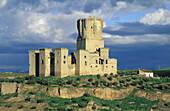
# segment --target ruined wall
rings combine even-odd
[[[39,50],[29,50],[29,75],[33,75],[36,76],[37,72],[38,74],[37,69],[39,65],[38,66],[39,62],[37,65],[37,54],[39,54]]]
[[[55,48],[55,76],[58,77],[64,77],[69,75],[68,66],[68,49],[66,48]]]
[[[40,48],[39,59],[39,76],[42,77],[50,76],[51,71],[49,70],[51,69],[50,64],[51,64],[50,61],[50,54],[52,51],[52,49],[48,48],[42,48],[41,50]]]
[[[17,84],[15,83],[8,83],[4,82],[2,83],[1,84],[1,93],[4,94],[15,93],[17,90]]]

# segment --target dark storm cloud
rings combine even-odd
[[[129,35],[136,35],[151,34],[170,34],[169,28],[170,30],[170,25],[149,25],[137,22],[132,22],[134,23],[120,23],[121,28],[117,30],[114,30],[114,26],[113,28],[112,26],[104,28],[103,31],[104,33],[108,33],[114,35],[118,35],[122,36]]]

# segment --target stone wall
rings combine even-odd
[[[1,93],[4,94],[15,93],[17,90],[17,84],[15,83],[8,83],[4,82],[2,83],[1,84]]]

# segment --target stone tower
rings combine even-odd
[[[98,50],[100,48],[104,48],[104,40],[102,36],[103,23],[103,19],[102,18],[92,17],[90,16],[89,18],[79,19],[77,22],[78,35],[77,42],[77,50],[83,49],[84,50],[88,50],[90,52],[94,52]]]
[[[55,58],[54,56],[55,60],[55,76],[57,77],[61,77],[59,78],[63,77],[68,76],[69,71],[68,70],[68,49],[66,48],[55,48]]]

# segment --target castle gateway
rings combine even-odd
[[[117,72],[117,59],[113,58],[109,58],[109,48],[104,48],[104,40],[102,36],[103,23],[103,19],[102,18],[92,17],[90,16],[89,18],[85,18],[81,19],[81,17],[77,22],[78,35],[77,42],[77,48],[76,52],[72,52],[71,55],[68,55],[68,49],[66,48],[54,48],[55,52],[51,51],[53,50],[49,48],[44,48],[37,50],[29,50],[29,75],[33,75],[39,77],[43,77],[52,75],[61,78],[66,76],[85,75],[93,75],[100,74],[102,75],[106,73],[110,74],[111,73],[116,74]]]

